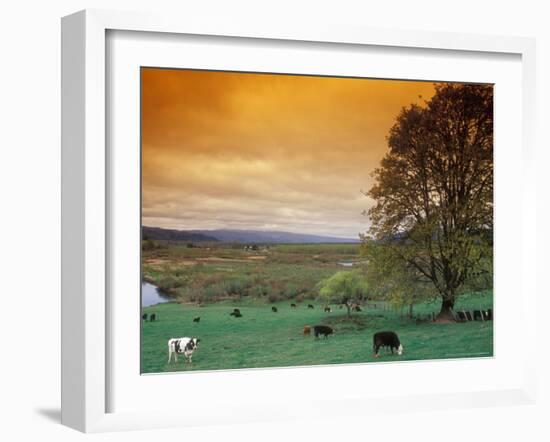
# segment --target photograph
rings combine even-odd
[[[493,84],[166,68],[140,67],[141,183],[141,291],[140,332],[141,374],[263,368],[294,367],[493,357],[494,290],[493,286]]]

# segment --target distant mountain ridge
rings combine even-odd
[[[340,238],[327,236],[295,233],[280,231],[239,230],[230,230],[223,229],[221,230],[192,230],[191,232],[212,236],[223,242],[263,243],[352,243],[359,242],[359,239],[345,238]]]
[[[142,233],[150,239],[181,241],[215,241],[228,242],[251,243],[348,243],[358,243],[359,239],[349,238],[341,238],[328,236],[305,234],[277,231],[243,230],[220,229],[218,230],[177,230],[143,226]]]
[[[219,240],[214,237],[193,232],[153,227],[142,226],[142,238],[145,240],[149,239],[154,240],[178,241],[201,242],[215,242]]]

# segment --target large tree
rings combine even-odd
[[[414,105],[402,110],[388,136],[388,150],[379,167],[372,173],[376,184],[366,193],[376,203],[368,212],[372,224],[368,234],[364,238],[365,246],[384,245],[385,254],[372,254],[371,259],[382,256],[401,265],[421,281],[430,283],[441,299],[441,310],[438,316],[441,320],[453,319],[452,309],[458,296],[470,285],[484,279],[490,285],[492,270],[493,185],[493,87],[488,85],[441,84],[437,86],[434,96],[422,106]]]

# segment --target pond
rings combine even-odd
[[[361,261],[352,261],[338,262],[338,265],[340,265],[344,267],[352,267],[363,266],[367,263],[366,262],[365,260]]]
[[[147,282],[142,282],[141,293],[141,301],[142,307],[146,307],[161,303],[169,302],[174,300],[174,298],[162,292],[159,288],[154,285]]]
[[[352,262],[339,262],[338,264],[345,267],[353,267],[354,263]]]

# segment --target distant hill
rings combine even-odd
[[[206,242],[204,241],[213,242],[218,241],[218,239],[214,237],[199,233],[189,231],[185,231],[143,226],[142,229],[142,239],[161,240],[178,241],[201,242]]]
[[[274,231],[242,230],[194,230],[190,232],[214,237],[223,242],[259,243],[358,243],[359,239],[343,238],[286,232]]]
[[[155,240],[188,241],[198,242],[205,241],[237,242],[244,243],[316,243],[358,243],[359,239],[347,238],[341,238],[326,236],[293,233],[289,232],[271,231],[245,230],[177,230],[143,226],[142,229],[143,238]]]

